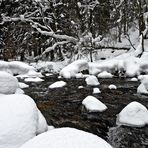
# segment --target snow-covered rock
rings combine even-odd
[[[24,81],[27,82],[40,82],[44,81],[44,80],[38,77],[34,78],[25,78]]]
[[[137,78],[141,81],[141,84],[139,85],[137,89],[137,93],[144,94],[148,94],[148,75],[141,75]]]
[[[15,94],[24,94],[24,92],[21,88],[17,88]]]
[[[3,94],[14,94],[19,86],[18,83],[18,82],[17,78],[16,78],[10,74],[6,72],[2,71],[4,72],[0,71],[0,93]]]
[[[102,92],[100,90],[99,88],[93,88],[93,94],[97,94]]]
[[[107,108],[108,107],[96,98],[92,96],[87,96],[82,102],[82,103],[88,111],[93,112],[102,112],[106,110]]]
[[[134,77],[129,80],[135,82],[138,81],[138,79]]]
[[[77,129],[71,128],[58,128],[42,134],[34,138],[26,143],[22,146],[19,148],[112,148],[106,141],[99,137],[93,134],[82,131]]]
[[[78,86],[78,89],[83,89],[85,87],[83,86]]]
[[[37,135],[40,131],[44,132],[48,130],[46,121],[42,114],[39,115],[37,106],[36,105],[32,98],[26,95],[19,94],[3,95],[1,93],[0,98],[0,148],[18,148],[23,144]]]
[[[24,88],[28,88],[30,86],[22,82],[19,82],[19,87],[23,89]]]
[[[48,125],[48,131],[55,129],[55,127],[51,125]]]
[[[50,89],[56,88],[60,88],[65,86],[67,83],[63,81],[58,81],[54,83],[49,86]]]
[[[76,76],[76,78],[83,78],[83,74],[81,73],[77,73]]]
[[[76,77],[76,73],[77,74],[82,71],[88,69],[88,62],[84,60],[79,60],[75,61],[62,69],[60,72],[60,75],[65,78],[67,78]]]
[[[117,124],[122,125],[124,125],[136,127],[142,127],[146,125],[147,123],[148,125],[148,111],[146,107],[139,103],[135,101],[133,102],[132,102],[125,107],[119,114],[117,120]]]
[[[137,93],[142,94],[148,94],[148,90],[147,89],[143,83],[142,83],[138,86],[137,91]]]
[[[88,76],[85,80],[87,84],[88,85],[92,86],[96,86],[100,84],[98,81],[97,77],[93,75],[89,75],[91,76]]]
[[[97,77],[100,78],[112,78],[114,76],[112,74],[106,71],[102,71],[104,72],[99,73]]]
[[[112,84],[107,87],[110,89],[116,89],[118,88],[114,85]]]

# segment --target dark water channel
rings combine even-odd
[[[100,85],[101,94],[93,95],[92,92],[92,87],[86,85],[84,79],[59,79],[67,82],[67,86],[62,88],[54,89],[49,89],[48,86],[54,82],[59,81],[57,74],[44,78],[45,82],[35,83],[29,83],[30,87],[25,89],[25,93],[32,97],[36,102],[38,107],[44,115],[49,125],[52,125],[56,127],[73,127],[87,131],[95,134],[101,137],[106,140],[115,148],[148,148],[148,126],[141,128],[134,128],[122,126],[116,126],[116,115],[129,103],[133,101],[137,101],[145,105],[148,109],[148,96],[140,95],[136,94],[136,90],[139,83],[137,82],[132,82],[125,79],[118,78],[110,79],[99,79]],[[106,104],[108,108],[105,112],[101,113],[89,113],[81,104],[82,100],[89,95],[92,95],[96,97],[101,101]],[[115,84],[118,89],[116,90],[109,90],[107,86],[111,84]],[[85,86],[81,89],[78,89],[79,86]]]

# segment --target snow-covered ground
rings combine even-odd
[[[75,61],[62,69],[60,72],[60,75],[65,78],[69,78],[76,77],[76,73],[77,74],[82,71],[85,70],[89,69],[88,68],[88,62],[85,60],[79,60]]]
[[[77,129],[71,128],[58,128],[45,133],[38,136],[29,141],[19,148],[100,148],[112,148],[108,143],[99,137],[90,133],[85,132]]]
[[[25,74],[29,72],[30,70],[34,71],[36,69],[33,67],[28,65],[28,64],[18,61],[7,62],[5,61],[0,61],[0,71],[4,71],[14,74]]]

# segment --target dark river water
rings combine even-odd
[[[84,79],[59,79],[64,80],[68,84],[62,88],[50,89],[47,87],[51,84],[59,80],[57,75],[52,75],[44,78],[45,82],[35,83],[27,83],[31,86],[29,88],[25,89],[25,93],[32,97],[36,102],[38,107],[41,111],[45,117],[49,125],[52,125],[56,127],[73,127],[93,133],[101,137],[107,141],[115,148],[148,148],[148,125],[142,128],[135,128],[123,126],[116,126],[116,115],[129,103],[133,101],[137,101],[145,105],[148,109],[148,96],[138,95],[136,92],[139,82],[132,82],[127,79],[122,78],[106,79],[99,79],[100,85],[101,94],[93,95],[93,87],[87,86]],[[89,95],[92,95],[96,97],[101,101],[107,105],[108,109],[101,113],[89,113],[82,105],[82,100]],[[112,90],[108,89],[108,85],[113,84],[117,85],[117,90]],[[78,86],[84,86],[84,88],[79,89]]]

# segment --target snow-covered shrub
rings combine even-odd
[[[87,96],[82,102],[82,103],[88,111],[93,112],[102,112],[106,110],[107,108],[108,107],[96,98],[92,96]]]
[[[88,76],[85,80],[87,84],[88,85],[92,86],[96,86],[100,84],[98,81],[97,77],[93,75],[89,75],[91,76]]]
[[[59,129],[54,129],[48,132],[42,134],[34,138],[26,143],[22,146],[19,148],[112,148],[108,143],[101,138],[93,134],[82,131],[77,129],[71,128],[57,128]]]
[[[3,94],[14,94],[19,86],[18,83],[18,82],[17,78],[16,78],[10,74],[6,72],[2,71],[4,72],[0,71],[0,93]]]
[[[122,125],[132,126],[137,127],[142,127],[146,125],[147,123],[148,125],[148,111],[146,107],[139,103],[134,101],[135,102],[132,102],[125,107],[119,114],[117,120],[117,124]]]
[[[88,68],[88,64],[86,60],[79,60],[75,61],[62,69],[60,72],[60,75],[65,78],[77,77],[76,76],[76,74],[84,70],[87,70]]]
[[[23,144],[32,138],[39,134],[48,130],[46,121],[42,114],[39,111],[33,99],[26,95],[19,94],[3,95],[1,93],[0,98],[0,148],[18,148]]]

